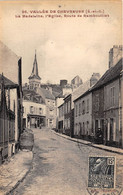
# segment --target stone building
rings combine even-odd
[[[58,108],[58,132],[62,133],[66,133],[64,131],[64,103],[62,103]]]
[[[70,130],[71,126],[71,94],[70,94],[64,98],[64,128],[65,134],[70,136],[71,134],[71,128]]]
[[[74,101],[74,136],[80,137],[84,139],[87,139],[92,136],[93,131],[92,130],[92,94],[89,90],[87,91]]]
[[[33,90],[29,90],[30,89],[26,90],[23,90],[23,124],[24,128],[41,128],[41,127],[46,125],[46,107],[44,99],[38,94]]]
[[[72,100],[74,104],[73,103],[74,113],[74,136],[76,137],[80,137],[84,139],[91,139],[92,135],[93,137],[92,119],[92,94],[90,91],[91,89],[94,85],[99,79],[100,77],[99,73],[93,73],[90,79],[85,82],[81,85],[74,91],[73,90],[72,96]]]
[[[46,126],[50,128],[55,128],[56,126],[56,109],[55,98],[50,91],[43,88],[37,88],[36,92],[44,98],[46,106]]]
[[[122,59],[120,59],[116,65],[106,71],[105,73],[95,85],[91,90],[92,94],[92,99],[93,99],[92,103],[92,107],[93,113],[92,111],[93,127],[95,135],[95,137],[98,129],[100,128],[103,134],[103,138],[104,144],[117,146],[121,146],[122,144],[122,118],[121,113],[122,115],[122,89],[121,85],[122,79],[121,75],[122,67]]]
[[[60,126],[61,128],[61,124],[59,127],[59,123],[60,119],[59,118],[61,114],[59,114],[60,110],[58,109],[62,109],[60,107],[64,102],[64,96],[61,92],[55,99],[56,109],[56,128],[59,129],[60,128],[61,130]],[[64,126],[64,125],[63,124],[63,126]]]
[[[23,129],[22,122],[23,109],[22,108],[22,87],[21,58],[19,57],[5,45],[1,42],[0,43],[0,93],[0,126],[1,130],[0,132],[2,137],[0,142],[1,146],[0,145],[1,150],[1,154],[2,158],[4,158],[13,154],[18,150],[19,144],[19,138],[21,133]],[[2,75],[3,72],[3,77]]]

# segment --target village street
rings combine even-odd
[[[34,134],[35,140],[34,151],[33,168],[24,180],[15,190],[12,194],[17,195],[84,195],[88,194],[87,189],[88,167],[88,155],[94,155],[116,156],[117,160],[117,180],[121,188],[122,178],[122,166],[123,160],[122,155],[117,154],[108,152],[85,145],[73,142],[57,135],[53,131],[46,129],[34,129]]]

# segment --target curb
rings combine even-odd
[[[80,139],[74,140],[70,137],[65,137],[61,134],[57,133],[54,131],[53,131],[56,135],[71,141],[79,143],[84,145],[88,145],[88,146],[92,147],[103,150],[110,152],[115,153],[122,155],[123,155],[123,150],[122,152],[118,151],[113,151],[113,150],[109,148],[110,149],[106,148],[103,148],[90,142],[91,143],[84,143],[83,141],[83,143],[80,141],[78,140]]]
[[[33,166],[34,150],[33,152],[32,150],[32,161],[30,167],[22,178],[19,180],[17,182],[9,191],[4,194],[7,195],[11,195],[12,192],[18,187],[21,182],[23,182],[23,181],[29,173]]]

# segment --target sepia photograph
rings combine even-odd
[[[122,106],[123,104],[123,55],[122,22],[123,18],[122,11],[122,0],[45,0],[21,0],[17,1],[13,0],[1,0],[0,3],[0,195],[122,195],[123,191],[123,114]]]

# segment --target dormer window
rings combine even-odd
[[[33,113],[34,111],[34,107],[32,106],[30,106],[30,113]]]

